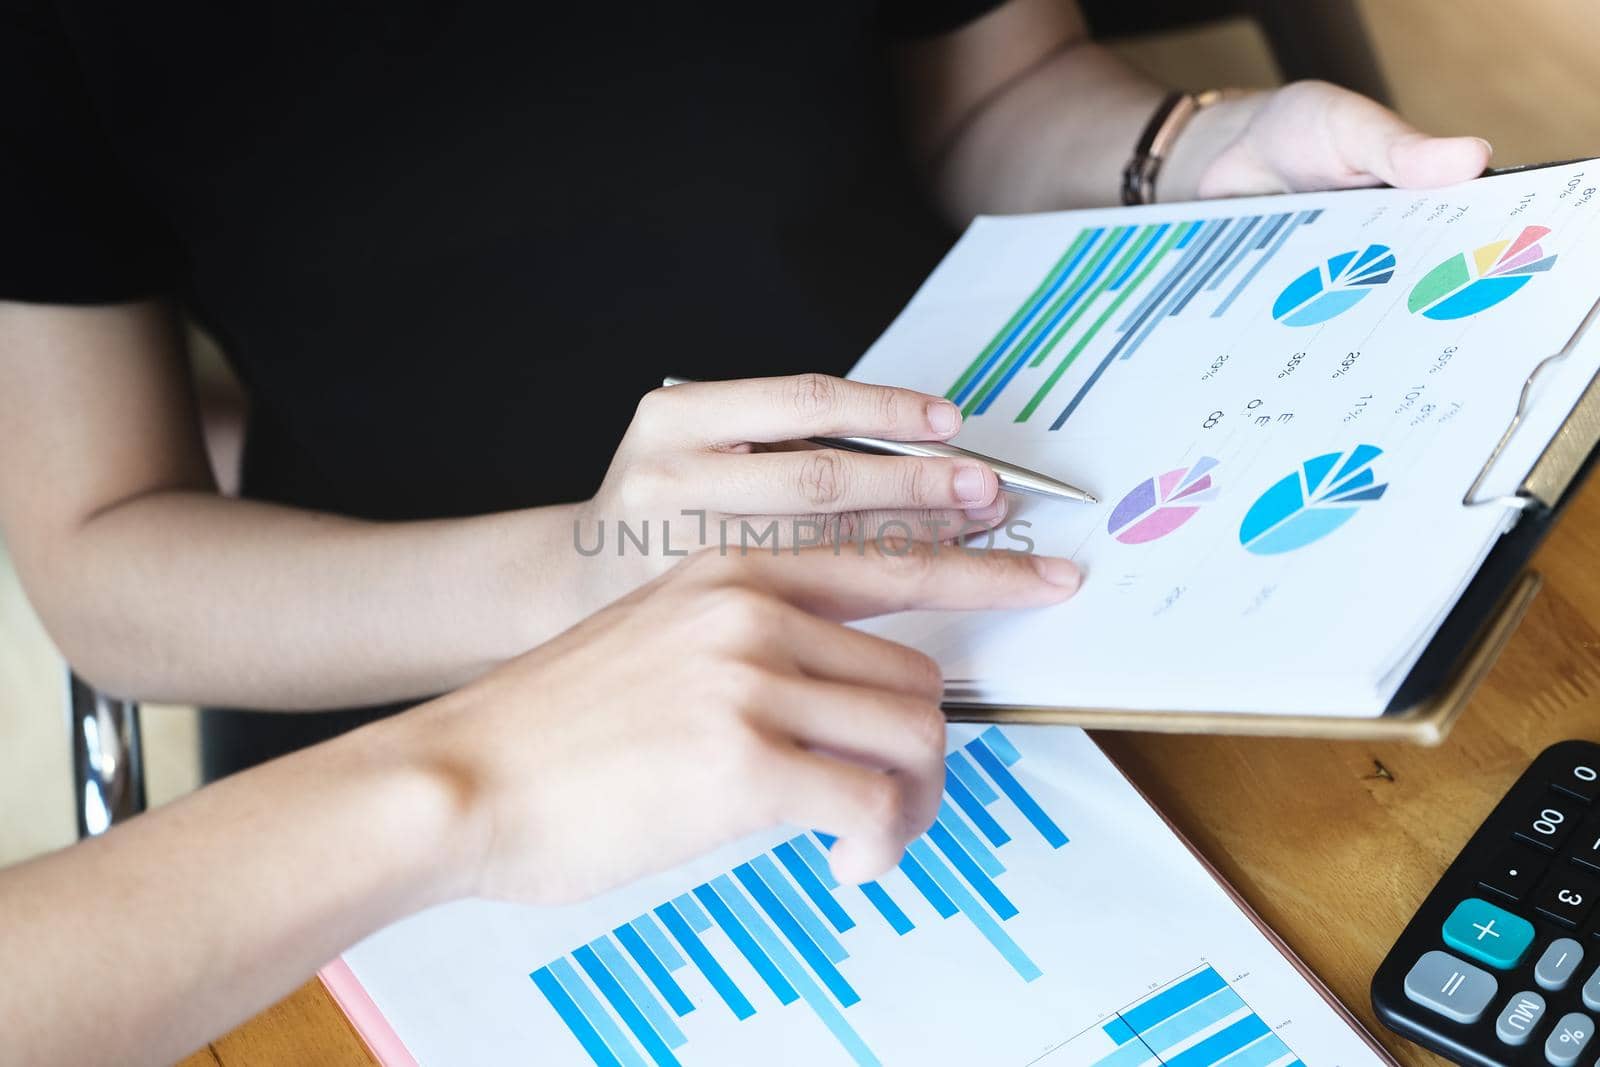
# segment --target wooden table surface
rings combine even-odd
[[[1548,580],[1529,614],[1446,743],[1437,749],[1391,744],[1101,733],[1100,743],[1391,1051],[1407,1066],[1444,1062],[1376,1025],[1367,995],[1369,978],[1412,912],[1466,839],[1535,754],[1558,739],[1600,736],[1600,480],[1581,493],[1534,563]],[[282,1002],[186,1060],[183,1067],[259,1067],[263,1065],[367,1065],[374,1063],[331,999],[313,979]]]

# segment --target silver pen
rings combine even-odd
[[[854,452],[916,458],[943,458],[966,459],[981,463],[994,471],[1002,488],[1009,492],[1029,494],[1084,503],[1098,503],[1098,499],[1087,491],[1029,469],[940,442],[909,442],[866,437],[824,438],[819,437],[808,439],[820,446]],[[664,387],[690,383],[690,379],[668,377],[663,380]]]

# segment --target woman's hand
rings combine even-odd
[[[548,904],[576,900],[675,864],[745,834],[780,822],[822,830],[839,837],[830,859],[841,881],[866,881],[890,868],[936,814],[943,783],[944,729],[939,668],[923,654],[839,624],[844,620],[910,608],[959,609],[1033,607],[1060,602],[1077,590],[1080,574],[1069,560],[904,542],[836,553],[829,548],[741,557],[704,553],[469,688],[383,726],[404,731],[425,764],[441,770],[473,830],[456,838],[477,853],[465,892]]]
[[[962,226],[975,215],[1101,206],[1116,200],[1125,168],[1165,89],[1090,39],[1088,23],[1071,0],[1009,0],[994,11],[950,33],[903,44],[896,50],[909,104],[912,138],[927,166],[936,196],[951,218]],[[1273,91],[1244,94],[1201,110],[1180,135],[1156,182],[1158,200],[1170,201],[1368,186],[1429,187],[1475,178],[1489,161],[1490,145],[1475,137],[1426,137],[1371,99],[1327,83],[1303,80]]]
[[[1222,197],[1386,185],[1407,188],[1435,187],[1468,180],[1479,175],[1488,164],[1492,146],[1478,137],[1434,137],[1422,133],[1373,100],[1324,81],[1300,81],[1272,91],[1226,100],[1200,112],[1179,138],[1158,189],[1163,200]]]
[[[597,495],[579,511],[574,546],[595,556],[586,584],[597,607],[660,573],[686,551],[712,545],[757,550],[892,537],[936,542],[987,529],[1003,521],[1006,504],[993,471],[984,464],[948,459],[918,459],[857,454],[805,445],[804,438],[866,436],[912,441],[944,441],[954,436],[962,423],[958,408],[947,400],[913,391],[812,374],[789,377],[685,384],[656,390],[644,396]],[[649,551],[621,538],[624,522],[636,537],[649,525]]]
[[[1022,607],[1059,602],[1076,588],[1079,574],[1068,561],[922,547],[898,559],[875,551],[732,558],[706,554],[484,679],[433,703],[225,779],[91,839],[0,873],[0,974],[28,974],[28,982],[0,982],[0,1020],[8,1063],[168,1063],[286,994],[345,946],[413,912],[466,894],[558,903],[596,893],[781,820],[839,834],[830,862],[841,879],[867,879],[887,869],[936,813],[942,781],[943,732],[938,669],[916,652],[840,626],[835,620],[906,607]],[[137,969],[104,964],[139,959]]]

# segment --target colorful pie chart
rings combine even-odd
[[[1260,496],[1246,514],[1239,530],[1240,543],[1250,552],[1261,555],[1281,554],[1302,548],[1330,534],[1350,520],[1365,505],[1382,497],[1389,486],[1378,483],[1371,464],[1383,453],[1376,445],[1362,444],[1347,452],[1326,453],[1305,461],[1300,468],[1281,479]]]
[[[1412,290],[1408,300],[1409,311],[1437,320],[1461,319],[1489,309],[1507,298],[1530,282],[1534,275],[1546,272],[1554,267],[1557,257],[1545,254],[1540,241],[1551,232],[1546,226],[1528,226],[1514,239],[1496,241],[1449,258],[1425,275]]]
[[[1214,484],[1211,472],[1220,462],[1212,457],[1202,457],[1190,466],[1176,468],[1142,482],[1127,494],[1114,508],[1107,524],[1107,530],[1118,540],[1127,544],[1138,544],[1157,540],[1177,530],[1200,510],[1200,506],[1215,499],[1220,491]]]
[[[1393,276],[1396,266],[1396,258],[1388,246],[1373,243],[1363,250],[1344,252],[1299,276],[1281,292],[1272,309],[1273,317],[1286,325],[1298,327],[1317,325],[1345,312],[1365,298],[1375,287],[1387,283]]]

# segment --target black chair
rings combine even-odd
[[[80,839],[101,834],[111,826],[146,810],[146,793],[137,703],[106,697],[70,671],[67,678],[67,716],[72,745],[77,831]]]

